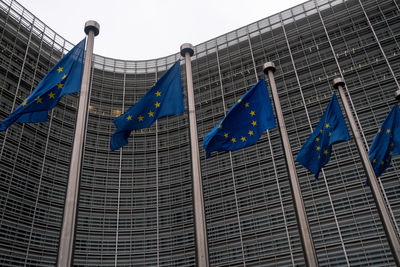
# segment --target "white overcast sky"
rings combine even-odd
[[[187,42],[196,45],[256,21],[287,9],[306,1],[304,0],[171,0],[70,0],[65,1],[43,0],[16,0],[22,5],[52,29],[70,42],[75,44],[85,37],[83,30],[85,22],[89,20],[96,20],[100,25],[100,34],[95,38],[94,53],[107,57],[128,60],[150,59],[167,56],[179,51],[180,45]]]

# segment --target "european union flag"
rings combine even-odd
[[[34,123],[47,121],[48,117],[48,111],[55,107],[62,97],[64,95],[79,92],[81,84],[85,46],[85,39],[84,39],[71,50],[55,65],[26,99],[5,119],[0,124],[0,131],[5,131],[9,126],[15,122],[24,123]]]
[[[382,124],[377,133],[371,145],[369,152],[370,161],[374,170],[376,177],[380,176],[390,164],[392,155],[400,155],[400,114],[399,108],[396,104],[391,111]]]
[[[298,153],[296,160],[298,162],[314,174],[316,179],[318,179],[320,169],[327,164],[330,158],[333,143],[349,140],[349,134],[335,93],[331,99],[327,108],[316,128]]]
[[[237,101],[234,105],[228,112],[223,120],[209,133],[203,138],[203,145],[206,151],[206,157],[209,157],[213,151],[232,151],[247,147],[256,143],[266,129],[271,129],[275,127],[275,121],[272,108],[267,89],[266,84],[264,79],[262,79],[257,83]]]
[[[159,118],[170,115],[175,115],[183,113],[184,109],[180,71],[180,64],[178,60],[150,89],[140,100],[125,113],[113,120],[113,122],[117,128],[111,138],[110,147],[112,151],[116,150],[125,145],[128,144],[128,138],[132,130],[135,130],[149,127]]]

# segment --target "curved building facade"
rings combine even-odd
[[[312,0],[195,46],[192,63],[199,147],[204,136],[224,117],[224,113],[263,75],[263,63],[273,61],[277,67],[275,78],[293,154],[297,153],[319,120],[333,93],[332,78],[343,76],[346,82],[346,93],[351,105],[366,148],[370,145],[378,128],[395,102],[394,92],[400,89],[400,6],[396,0]],[[81,177],[73,262],[73,266],[196,266],[196,257],[188,112],[160,119],[150,128],[132,132],[128,145],[118,151],[110,152],[109,141],[115,128],[111,121],[131,107],[174,62],[181,59],[181,73],[185,99],[187,94],[184,61],[178,53],[166,57],[144,61],[125,61],[94,55],[90,79],[91,95]],[[206,160],[204,149],[200,149],[201,168],[210,266],[305,266],[279,131],[273,129],[265,132],[256,145],[229,153],[217,153]],[[52,266],[56,265],[78,101],[78,95],[68,95],[50,112],[48,122],[35,124],[14,124],[5,132],[0,132],[0,266]],[[317,255],[319,266],[395,266],[394,261],[370,189],[365,183],[366,177],[353,139],[334,146],[332,157],[317,180],[303,167],[296,164],[303,199]],[[55,63],[73,46],[15,1],[0,0],[0,119],[7,117],[29,94]],[[399,159],[394,158],[391,165],[379,180],[391,218],[399,235],[400,213]]]

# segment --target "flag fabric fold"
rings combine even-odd
[[[331,99],[325,112],[321,118],[318,124],[297,155],[296,160],[298,162],[314,174],[316,179],[318,179],[319,173],[322,167],[324,167],[329,161],[332,149],[332,145],[337,142],[346,141],[350,139],[346,124],[344,120],[336,94],[334,94]]]
[[[370,161],[375,173],[376,177],[379,177],[386,169],[390,164],[392,156],[400,154],[400,113],[399,108],[396,103],[391,111],[385,119],[381,126],[378,130],[376,135],[370,147],[369,154]]]
[[[110,147],[112,151],[116,150],[127,144],[132,130],[147,128],[149,127],[159,118],[170,115],[176,115],[184,112],[184,108],[180,70],[180,63],[178,60],[149,90],[140,100],[123,114],[117,118],[113,120],[113,122],[117,128],[112,137],[110,143]]]
[[[83,63],[85,48],[85,43],[86,39],[83,39],[60,60],[41,81],[27,98],[6,118],[0,123],[0,131],[4,131],[15,122],[22,123],[34,123],[47,121],[48,117],[48,111],[54,108],[64,95],[75,93],[80,91],[83,68]]]
[[[228,112],[225,118],[214,127],[203,139],[203,146],[206,151],[206,157],[210,157],[212,151],[232,151],[247,147],[256,143],[266,129],[271,129],[275,127],[275,120],[266,84],[264,79],[262,79],[257,83],[237,101],[234,105]]]

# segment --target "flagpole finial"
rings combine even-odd
[[[89,34],[90,31],[92,31],[94,32],[94,36],[97,36],[99,33],[100,26],[99,23],[93,20],[90,20],[85,23],[85,27],[84,30],[86,34]]]
[[[263,70],[265,74],[268,74],[269,69],[270,70],[274,73],[276,69],[275,66],[276,65],[272,62],[266,62],[264,65],[264,66]]]
[[[339,77],[337,79],[336,77],[333,81],[333,85],[335,89],[338,89],[339,85],[340,86],[344,87],[345,84],[343,79]]]
[[[400,101],[400,90],[398,90],[395,92],[395,96],[396,100]]]
[[[180,48],[180,52],[181,56],[185,57],[185,54],[188,53],[191,55],[189,56],[193,56],[194,52],[193,45],[189,43],[186,43],[182,44]]]

